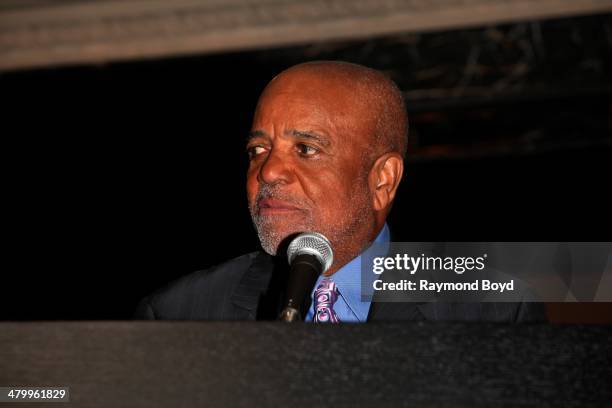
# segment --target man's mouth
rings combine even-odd
[[[281,200],[269,198],[266,198],[259,201],[259,215],[270,215],[277,214],[275,215],[289,214],[295,212],[299,212],[303,210],[289,202]]]

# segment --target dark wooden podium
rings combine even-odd
[[[0,408],[11,406],[100,407],[180,407],[255,406],[278,407],[309,406],[407,406],[411,407],[472,406],[612,406],[612,326],[579,326],[413,323],[324,326],[307,324],[179,322],[10,322],[0,324],[0,386],[70,386],[70,403],[0,403]]]

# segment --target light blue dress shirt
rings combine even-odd
[[[362,302],[362,293],[361,286],[362,282],[361,269],[361,255],[359,255],[330,276],[329,279],[335,282],[339,292],[339,296],[333,307],[333,308],[341,322],[366,322],[371,302],[373,292],[373,288],[372,284],[376,276],[372,273],[366,275],[365,278],[363,295],[367,300]],[[390,242],[390,232],[386,223],[374,241],[376,244]],[[314,315],[314,302],[312,302],[305,318],[305,322],[312,322]],[[311,294],[311,300],[322,279],[327,278],[321,275],[318,279]]]

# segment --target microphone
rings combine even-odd
[[[310,294],[320,274],[325,272],[329,269],[333,262],[333,252],[330,242],[324,235],[314,232],[300,234],[290,242],[287,252],[288,259],[290,266],[285,305],[278,319],[287,322],[303,321],[303,311],[305,300]]]

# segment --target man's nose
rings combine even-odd
[[[288,164],[289,164],[287,158],[280,152],[272,149],[262,165],[258,174],[258,181],[263,184],[290,183],[293,176]]]

